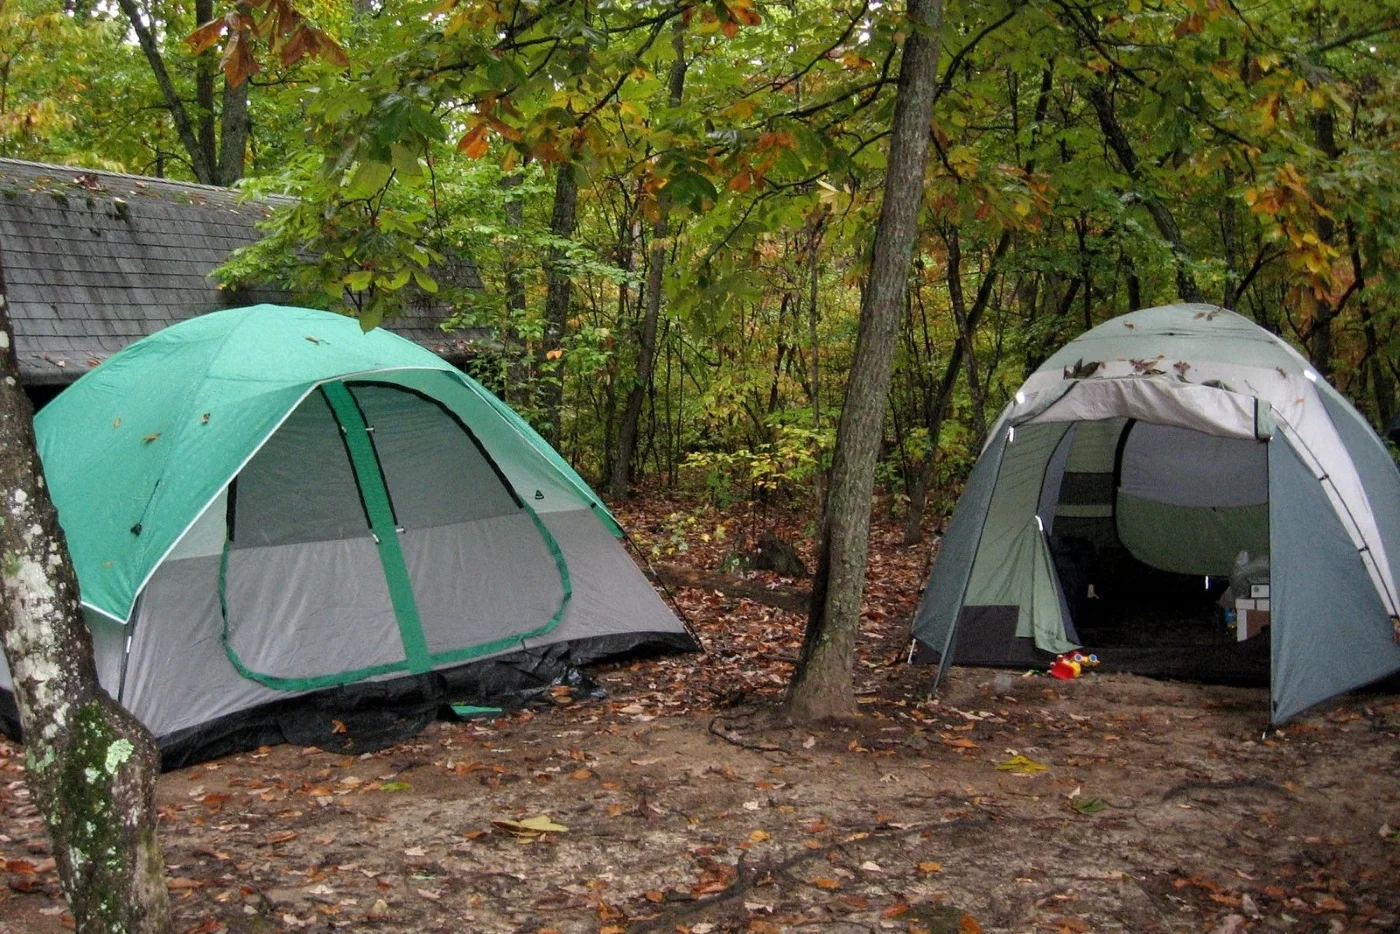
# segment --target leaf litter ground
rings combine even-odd
[[[194,933],[283,931],[602,932],[1055,932],[1365,932],[1400,930],[1400,698],[1362,693],[1316,709],[1279,733],[1264,734],[1267,692],[1096,674],[1071,682],[977,669],[955,669],[938,699],[929,695],[932,670],[904,665],[908,621],[930,560],[927,546],[904,547],[895,523],[876,523],[857,683],[862,715],[849,722],[813,728],[790,726],[772,714],[797,657],[803,620],[796,614],[710,590],[684,589],[677,597],[706,641],[709,653],[612,666],[595,673],[610,693],[605,701],[554,704],[485,721],[435,724],[414,740],[359,758],[282,745],[163,775],[158,796],[177,931]],[[70,930],[39,819],[23,785],[22,750],[0,745],[0,933]],[[712,514],[684,535],[687,548],[666,558],[713,571],[753,516]],[[623,511],[643,547],[678,548],[670,519],[695,505],[651,499]],[[765,515],[762,522],[793,539],[807,538],[793,517]]]

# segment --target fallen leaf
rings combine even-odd
[[[772,835],[761,829],[756,829],[749,836],[749,842],[758,843],[764,842],[770,839]]]
[[[834,890],[839,888],[841,884],[837,880],[823,877],[813,880],[813,884],[822,889],[827,890]]]
[[[925,861],[917,864],[917,868],[922,872],[929,873],[937,873],[942,871],[942,867],[940,863],[933,861]]]
[[[1018,754],[1000,763],[995,767],[1000,771],[1008,771],[1014,774],[1030,776],[1047,771],[1049,767],[1044,764],[1028,758],[1023,755]]]
[[[563,825],[556,823],[546,816],[540,815],[541,816],[529,817],[519,822],[519,824],[529,830],[540,832],[566,832],[569,828]]]
[[[517,821],[505,819],[492,821],[492,825],[519,838],[522,842],[533,839],[548,831],[558,833],[568,831],[568,827],[555,822],[546,816],[540,815]]]

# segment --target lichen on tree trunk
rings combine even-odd
[[[79,932],[145,934],[168,930],[169,914],[162,855],[156,835],[155,782],[159,769],[159,752],[147,729],[103,692],[98,682],[90,634],[81,613],[76,576],[42,474],[32,426],[32,409],[21,388],[0,270],[0,641],[10,670],[26,746],[28,783],[49,831],[58,872]]]
[[[869,283],[862,304],[856,348],[839,425],[809,619],[799,662],[786,698],[787,713],[798,720],[850,715],[856,708],[852,676],[867,562],[871,501],[898,324],[905,307],[910,262],[922,201],[939,51],[943,0],[908,0],[909,33],[903,51],[883,197],[872,254]]]

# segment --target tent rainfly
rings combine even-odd
[[[115,355],[55,399],[35,418],[40,454],[76,568],[102,685],[154,732],[168,767],[272,742],[337,743],[347,721],[370,743],[403,737],[424,725],[449,700],[476,702],[545,686],[602,657],[645,649],[693,649],[697,645],[622,549],[619,524],[580,477],[522,420],[484,388],[427,350],[382,329],[363,334],[357,321],[323,311],[262,305],[207,314],[157,332]],[[9,675],[0,668],[0,723],[18,729]]]
[[[1363,417],[1288,344],[1235,313],[1207,305],[1177,305],[1140,311],[1105,322],[1068,343],[1033,374],[999,416],[955,510],[912,627],[918,660],[1017,666],[1044,664],[1050,655],[1078,648],[1100,651],[1081,623],[1102,610],[1104,592],[1162,578],[1193,579],[1197,599],[1214,600],[1245,552],[1256,565],[1266,555],[1272,625],[1237,646],[1247,653],[1252,645],[1271,686],[1271,721],[1280,724],[1316,703],[1400,671],[1400,473],[1385,446]]]

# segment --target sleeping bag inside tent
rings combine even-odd
[[[1097,654],[1106,668],[1154,675],[1272,686],[1272,719],[1279,723],[1320,701],[1400,671],[1400,628],[1396,584],[1400,576],[1400,471],[1373,428],[1285,342],[1236,314],[1211,306],[1182,305],[1145,310],[1107,321],[1066,345],[1032,375],[1000,416],[958,502],[915,619],[916,661],[1045,668],[1056,654],[1079,649]]]
[[[358,321],[327,312],[265,305],[208,314],[165,329],[129,347],[83,377],[38,414],[35,426],[45,472],[76,567],[102,685],[156,735],[167,767],[283,740],[360,751],[412,735],[449,702],[507,702],[577,676],[577,666],[622,653],[698,647],[621,547],[617,522],[582,479],[525,423],[480,385],[423,348],[382,329],[363,334]],[[17,728],[8,673],[0,670],[0,719],[12,734]]]

